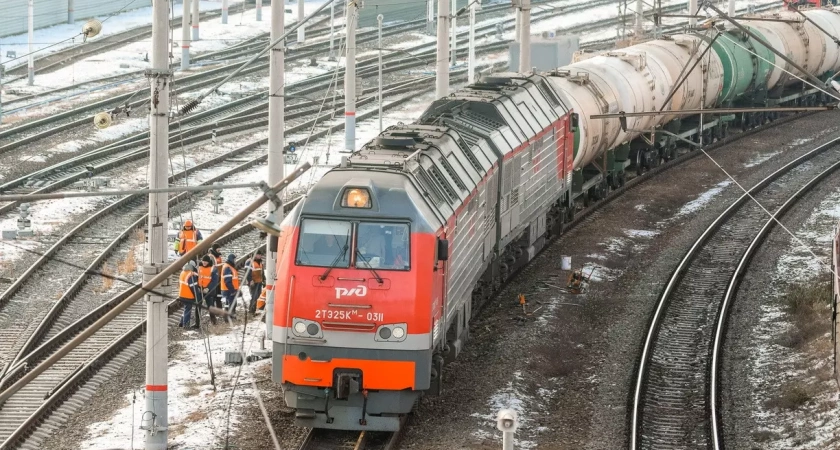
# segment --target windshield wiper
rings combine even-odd
[[[346,237],[344,245],[341,248],[339,253],[334,260],[326,270],[320,277],[320,281],[324,281],[331,271],[331,270],[335,268],[344,255],[348,248],[349,240],[349,233]],[[337,243],[339,241],[335,238]]]
[[[358,258],[364,262],[367,266],[367,267],[372,273],[379,284],[383,284],[383,280],[369,263],[359,250],[359,248],[356,248],[356,254]]]

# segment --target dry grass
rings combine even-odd
[[[812,281],[806,283],[790,285],[782,297],[784,309],[794,327],[782,335],[778,343],[788,348],[801,349],[830,330],[830,302],[832,294],[831,279],[829,273],[824,273]]]
[[[109,291],[112,287],[114,282],[113,277],[114,273],[112,269],[108,266],[104,266],[101,271],[102,276],[102,280],[101,285],[98,289],[95,289],[95,291],[100,293]]]
[[[135,247],[133,246],[129,248],[129,249],[124,259],[119,262],[117,266],[118,272],[121,274],[128,274],[133,273],[137,270],[137,266],[135,254]]]
[[[199,410],[190,413],[185,416],[184,421],[188,423],[192,423],[198,421],[208,419],[208,415],[205,411]]]
[[[765,406],[771,409],[783,409],[794,410],[801,407],[813,399],[816,394],[815,386],[801,382],[789,382],[782,385],[777,396],[766,401]]]

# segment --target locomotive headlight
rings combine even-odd
[[[294,324],[294,329],[297,334],[302,334],[306,332],[307,330],[307,325],[302,322],[298,322]]]
[[[399,323],[397,324],[393,324],[381,325],[377,330],[374,336],[374,340],[381,342],[400,342],[405,340],[406,336],[407,323]]]
[[[323,338],[323,332],[319,323],[318,322],[301,318],[293,317],[293,324],[292,331],[295,336],[302,338]]]

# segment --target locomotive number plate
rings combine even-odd
[[[349,320],[359,316],[358,311],[356,310],[315,310],[316,318],[323,319],[339,319]]]

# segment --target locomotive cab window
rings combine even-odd
[[[362,269],[409,270],[410,266],[409,261],[409,226],[405,224],[377,223],[369,222],[360,222],[357,227],[357,238],[355,267]]]
[[[352,226],[350,222],[343,221],[312,219],[304,219],[302,223],[298,245],[296,264],[306,266],[335,267],[349,268],[351,232]]]

